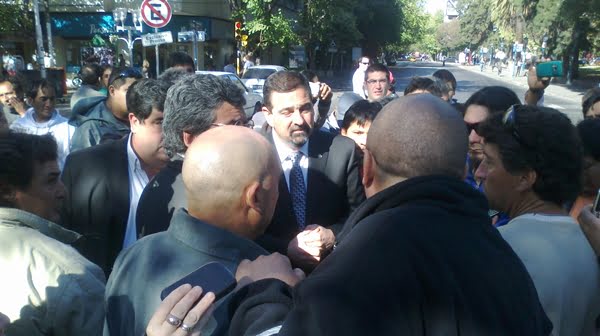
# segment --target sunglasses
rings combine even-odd
[[[475,131],[475,133],[478,133],[479,127],[481,123],[481,122],[472,123],[466,122],[465,123],[465,124],[467,128],[467,135],[468,135],[473,131]]]
[[[531,148],[531,146],[526,143],[520,135],[518,131],[518,126],[516,120],[516,115],[518,110],[521,105],[512,105],[505,113],[503,117],[502,121],[506,128],[511,131],[512,136],[516,140],[518,144],[524,147]]]
[[[361,64],[365,65],[369,65],[369,62],[361,62]]]
[[[132,68],[128,68],[119,73],[119,75],[114,77],[112,81],[110,81],[109,86],[113,84],[116,80],[126,78],[132,78],[139,79],[143,77],[141,73],[137,70]]]

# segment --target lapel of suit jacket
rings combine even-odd
[[[326,146],[327,142],[322,140],[322,136],[319,130],[313,130],[313,133],[310,138],[308,151],[309,163],[307,177],[306,211],[306,224],[312,224],[312,211],[311,211],[324,204],[318,204],[320,199],[319,194],[323,188],[319,188],[324,183],[323,179],[326,175],[325,174],[329,151],[329,146]]]
[[[114,167],[111,169],[110,178],[111,197],[114,197],[114,204],[122,208],[112,210],[116,213],[120,212],[124,214],[124,220],[116,221],[119,227],[115,228],[115,233],[119,235],[120,242],[122,242],[124,237],[129,213],[130,201],[130,190],[128,160],[127,150],[128,136],[127,136],[122,139],[114,141],[115,156],[113,161]]]

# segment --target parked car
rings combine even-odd
[[[209,74],[224,78],[229,80],[239,87],[244,92],[246,101],[246,105],[244,107],[245,113],[248,119],[252,118],[255,113],[261,110],[262,106],[262,95],[258,95],[247,88],[237,75],[228,72],[214,71],[196,71],[195,74]]]
[[[452,56],[448,56],[446,59],[446,63],[458,63],[458,59],[456,57]]]
[[[286,70],[286,68],[282,66],[274,65],[259,65],[257,66],[249,67],[242,76],[242,80],[243,80],[246,87],[250,88],[253,92],[262,96],[263,94],[263,86],[265,81],[267,77],[276,72]]]

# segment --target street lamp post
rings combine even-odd
[[[113,19],[114,17],[116,31],[118,32],[127,31],[127,38],[123,37],[119,37],[118,39],[123,41],[126,43],[129,53],[130,66],[133,67],[134,63],[133,54],[133,48],[135,41],[142,39],[139,37],[132,39],[132,32],[137,31],[142,32],[142,21],[141,14],[140,10],[134,10],[123,8],[116,8],[113,12]],[[125,21],[128,13],[132,13],[133,26],[127,26]]]

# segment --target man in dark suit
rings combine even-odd
[[[146,184],[169,161],[162,146],[162,125],[164,102],[167,90],[157,80],[143,79],[133,84],[129,89],[127,95],[127,106],[130,111],[129,118],[132,131],[130,135],[121,139],[74,152],[67,158],[62,177],[68,195],[64,211],[64,226],[82,234],[86,239],[77,247],[84,256],[101,267],[108,277],[115,260],[121,250],[136,241],[135,217],[138,200]]]
[[[265,234],[259,241],[268,250],[287,254],[294,263],[306,269],[311,269],[328,253],[335,243],[335,236],[348,216],[365,198],[359,171],[359,158],[355,144],[351,139],[331,134],[314,129],[314,110],[310,95],[310,89],[307,80],[297,72],[283,71],[272,75],[266,81],[264,87],[264,105],[263,109],[267,122],[271,129],[266,135],[276,148],[283,170],[280,182],[280,195],[273,219]]]

